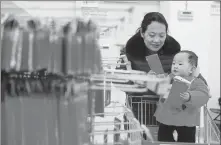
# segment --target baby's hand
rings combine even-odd
[[[189,101],[190,99],[190,94],[187,92],[183,92],[185,93],[180,93],[180,97],[185,101]]]

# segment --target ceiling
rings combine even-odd
[[[151,1],[146,2],[144,1],[89,1],[1,1],[1,11],[4,12],[9,12],[13,13],[22,17],[30,16],[45,17],[67,18],[72,18],[77,16],[84,17],[89,17],[98,22],[103,22],[118,21],[123,18],[127,16],[130,11],[131,13],[133,9],[135,4],[139,4],[150,3]],[[151,2],[155,2],[157,1],[153,1]]]
[[[14,3],[11,1],[1,1],[1,14],[8,13],[22,15],[30,16],[30,14],[24,9],[18,6]]]
[[[138,1],[1,1],[1,13],[11,13],[16,15],[26,20],[27,19],[31,17],[47,17],[45,18],[52,17],[57,18],[60,20],[66,21],[67,19],[71,19],[75,17],[82,17],[87,19],[90,18],[98,25],[101,30],[112,29],[110,28],[115,28],[124,22],[123,20],[125,20],[129,14],[133,12],[134,5],[137,4],[143,4],[148,2],[142,1],[144,2]],[[149,4],[152,1],[148,1]]]
[[[74,17],[77,17],[92,18],[101,28],[114,27],[120,23],[122,21],[119,21],[125,18],[125,17],[131,9],[132,7],[128,5],[118,2],[118,4],[112,2],[98,1],[1,1],[1,12],[4,13],[10,13],[15,14],[20,16],[18,17],[29,18],[30,16],[35,17],[52,17],[62,19],[70,19]]]

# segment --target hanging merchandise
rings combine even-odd
[[[70,75],[74,75],[72,74],[78,75],[83,73],[86,77],[90,74],[98,73],[101,72],[101,57],[99,48],[97,42],[96,35],[95,30],[96,32],[96,28],[93,23],[94,22],[89,21],[86,23],[81,20],[78,20],[77,23],[71,22],[73,23],[69,23],[64,27],[63,32],[64,32],[63,47],[63,56],[66,56],[63,60],[64,63],[63,64],[64,73]],[[92,101],[94,98],[95,104],[95,113],[104,113],[104,95],[103,90],[89,90],[88,93],[88,110],[90,115]]]
[[[89,21],[88,24],[88,28],[89,34],[88,32],[85,36],[85,45],[86,43],[85,51],[85,55],[84,55],[86,59],[85,64],[84,62],[85,69],[90,68],[89,70],[86,70],[86,72],[94,74],[101,72],[101,60],[100,51],[97,42],[96,35],[97,35],[96,31],[96,27],[94,27],[95,23],[94,25],[92,21]],[[91,33],[94,32],[95,30],[95,33]]]
[[[71,24],[70,22],[66,24],[63,28],[63,33],[62,48],[63,46],[62,53],[62,69],[65,75],[66,73],[66,75],[70,73],[74,74],[72,73],[74,72],[67,72],[69,68],[68,67],[69,64],[67,63],[72,61],[67,59],[69,59],[72,57],[68,57],[66,56],[71,54],[69,53],[72,47],[71,44],[71,32],[70,34],[71,28]],[[74,64],[73,66],[75,66]]]
[[[48,70],[49,73],[58,74],[63,74],[62,69],[62,36],[60,31],[57,26],[55,21],[53,20],[51,20],[49,27],[49,34],[50,32],[49,41],[49,51],[50,53],[48,57],[49,57]]]
[[[81,29],[84,25],[84,23],[83,23],[79,20],[75,26],[77,28],[74,28],[73,23],[71,29],[73,34],[68,36],[72,38],[70,38],[68,39],[70,44],[68,49],[67,52],[68,54],[66,55],[68,59],[68,63],[67,61],[68,66],[67,68],[68,73],[79,74],[84,72],[84,70],[83,61],[87,58],[84,58],[83,53],[84,49],[83,42],[84,44],[83,35],[84,32],[80,31],[83,29]]]
[[[34,42],[35,47],[34,51],[35,51],[33,56],[34,58],[34,70],[39,70],[48,68],[48,66],[50,58],[49,56],[50,52],[49,46],[50,42],[49,44],[50,40],[49,42],[50,37],[49,30],[43,27],[44,26],[38,26],[40,27],[36,30],[35,35],[35,44]]]
[[[96,44],[96,37],[94,37],[96,33],[94,32],[93,27],[89,24],[92,22],[84,22],[80,19],[76,21],[78,22],[73,21],[73,22],[67,24],[64,28],[63,33],[64,31],[63,48],[63,52],[66,57],[64,58],[63,62],[67,63],[64,63],[63,68],[66,74],[72,75],[75,74],[88,74],[97,73],[101,71],[101,67],[100,63],[101,59],[99,47]]]
[[[67,23],[66,27],[58,26],[56,20],[52,21],[45,26],[41,25],[40,20],[30,20],[23,24],[19,23],[19,18],[14,17],[5,21],[1,28],[3,31],[1,38],[2,50],[2,78],[2,93],[5,97],[2,98],[3,113],[2,114],[2,121],[4,125],[2,132],[2,142],[6,145],[21,145],[28,144],[37,145],[41,144],[48,145],[72,145],[74,141],[76,145],[89,144],[89,134],[87,126],[88,107],[89,101],[88,99],[89,79],[80,79],[84,76],[88,77],[93,73],[101,71],[100,61],[101,57],[95,41],[94,32],[90,27],[89,23],[78,19],[74,21]]]
[[[2,27],[1,25],[2,30],[1,49],[1,59],[2,57],[1,65],[1,69],[7,72],[11,70],[11,69],[15,69],[16,63],[16,59],[17,49],[19,41],[19,31],[20,33],[18,21],[12,18],[8,19],[7,19],[3,25]]]
[[[20,47],[21,45],[20,52],[21,60],[20,69],[26,71],[32,72],[34,70],[33,67],[33,59],[34,53],[33,53],[35,49],[34,46],[35,40],[35,36],[36,26],[34,22],[33,21],[29,21],[26,28],[24,28],[24,26],[20,32],[20,36],[21,42]]]

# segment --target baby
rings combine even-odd
[[[197,78],[195,73],[198,65],[198,57],[194,52],[190,51],[182,51],[175,55],[172,63],[171,72],[170,77],[171,75],[172,81],[175,76],[179,76],[185,78],[191,82],[189,89],[185,92],[176,97],[181,97],[183,101],[183,105],[182,105],[180,110],[177,110],[177,113],[174,114],[169,108],[165,107],[165,103],[160,100],[159,105],[155,114],[156,120],[160,123],[159,127],[158,136],[158,141],[174,142],[173,133],[176,129],[178,136],[177,142],[190,142],[194,143],[195,141],[196,126],[200,126],[200,108],[208,102],[209,96],[209,91],[205,81],[200,74]]]
[[[190,81],[191,82],[195,80],[193,79],[197,79],[202,80],[199,82],[203,82],[207,88],[208,90],[207,83],[204,78],[203,78],[201,74],[198,75],[196,71],[197,71],[198,63],[198,57],[194,52],[185,50],[183,51],[182,51],[176,55],[175,55],[174,59],[172,63],[171,72],[171,78],[173,78],[175,76],[180,76]],[[189,92],[185,92],[180,95],[180,97],[184,99],[184,101],[188,101],[187,102],[191,99],[190,93]]]

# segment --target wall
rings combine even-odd
[[[210,34],[209,26],[209,22],[208,19],[210,18],[209,13],[209,8],[208,10],[209,5],[208,2],[206,2],[188,1],[188,10],[192,10],[194,14],[194,17],[192,21],[179,21],[177,17],[177,14],[179,10],[184,10],[185,8],[185,1],[175,1],[171,2],[166,2],[170,5],[169,10],[167,10],[167,14],[169,18],[168,22],[169,24],[169,32],[181,45],[182,49],[186,49],[191,50],[195,52],[199,55],[199,60],[201,71],[203,75],[207,80],[208,78],[208,73],[207,68],[202,66],[208,66],[208,49],[210,44],[209,40],[211,36],[207,36]]]
[[[208,68],[209,72],[208,81],[209,84],[211,89],[211,93],[213,96],[208,105],[214,107],[213,105],[214,103],[217,108],[218,106],[218,102],[217,100],[219,96],[220,98],[220,15],[213,15],[215,16],[211,16],[211,20],[210,29],[211,30],[210,37],[211,37],[210,42],[211,44],[209,50],[209,61]]]
[[[220,16],[211,16],[210,12],[211,10],[210,8],[212,1],[188,1],[187,9],[193,11],[193,21],[180,21],[177,16],[178,10],[185,10],[185,1],[162,1],[160,4],[160,10],[165,16],[168,21],[169,25],[169,32],[174,38],[178,40],[181,45],[182,49],[186,49],[194,51],[199,57],[199,63],[200,69],[202,74],[208,82],[211,89],[211,94],[213,98],[211,99],[210,104],[217,105],[217,98],[220,97]]]
[[[133,35],[134,35],[136,31],[140,26],[142,20],[145,14],[149,12],[159,12],[159,1],[139,1],[139,3],[132,4],[128,3],[128,5],[133,6],[134,9],[133,9],[132,13],[127,16],[124,24],[123,25],[123,30],[118,32],[118,35],[116,39],[117,41],[117,43],[124,44],[126,44],[127,40]]]
[[[125,20],[121,22],[119,21],[120,22],[114,21],[118,24],[118,28],[116,32],[116,35],[113,35],[109,38],[111,39],[104,40],[106,41],[101,40],[103,43],[110,44],[110,49],[108,50],[101,50],[103,58],[104,57],[118,57],[120,53],[120,47],[115,46],[115,44],[125,45],[127,41],[136,31],[140,25],[144,15],[149,12],[155,11],[159,11],[159,2],[157,1],[149,1],[129,2],[124,2],[120,1],[122,2],[114,3],[113,4],[109,6],[112,7],[115,5],[118,7],[122,5],[124,5],[124,7],[133,7],[133,9],[131,13],[127,12],[124,16],[125,16]],[[114,14],[119,15],[119,11]]]

